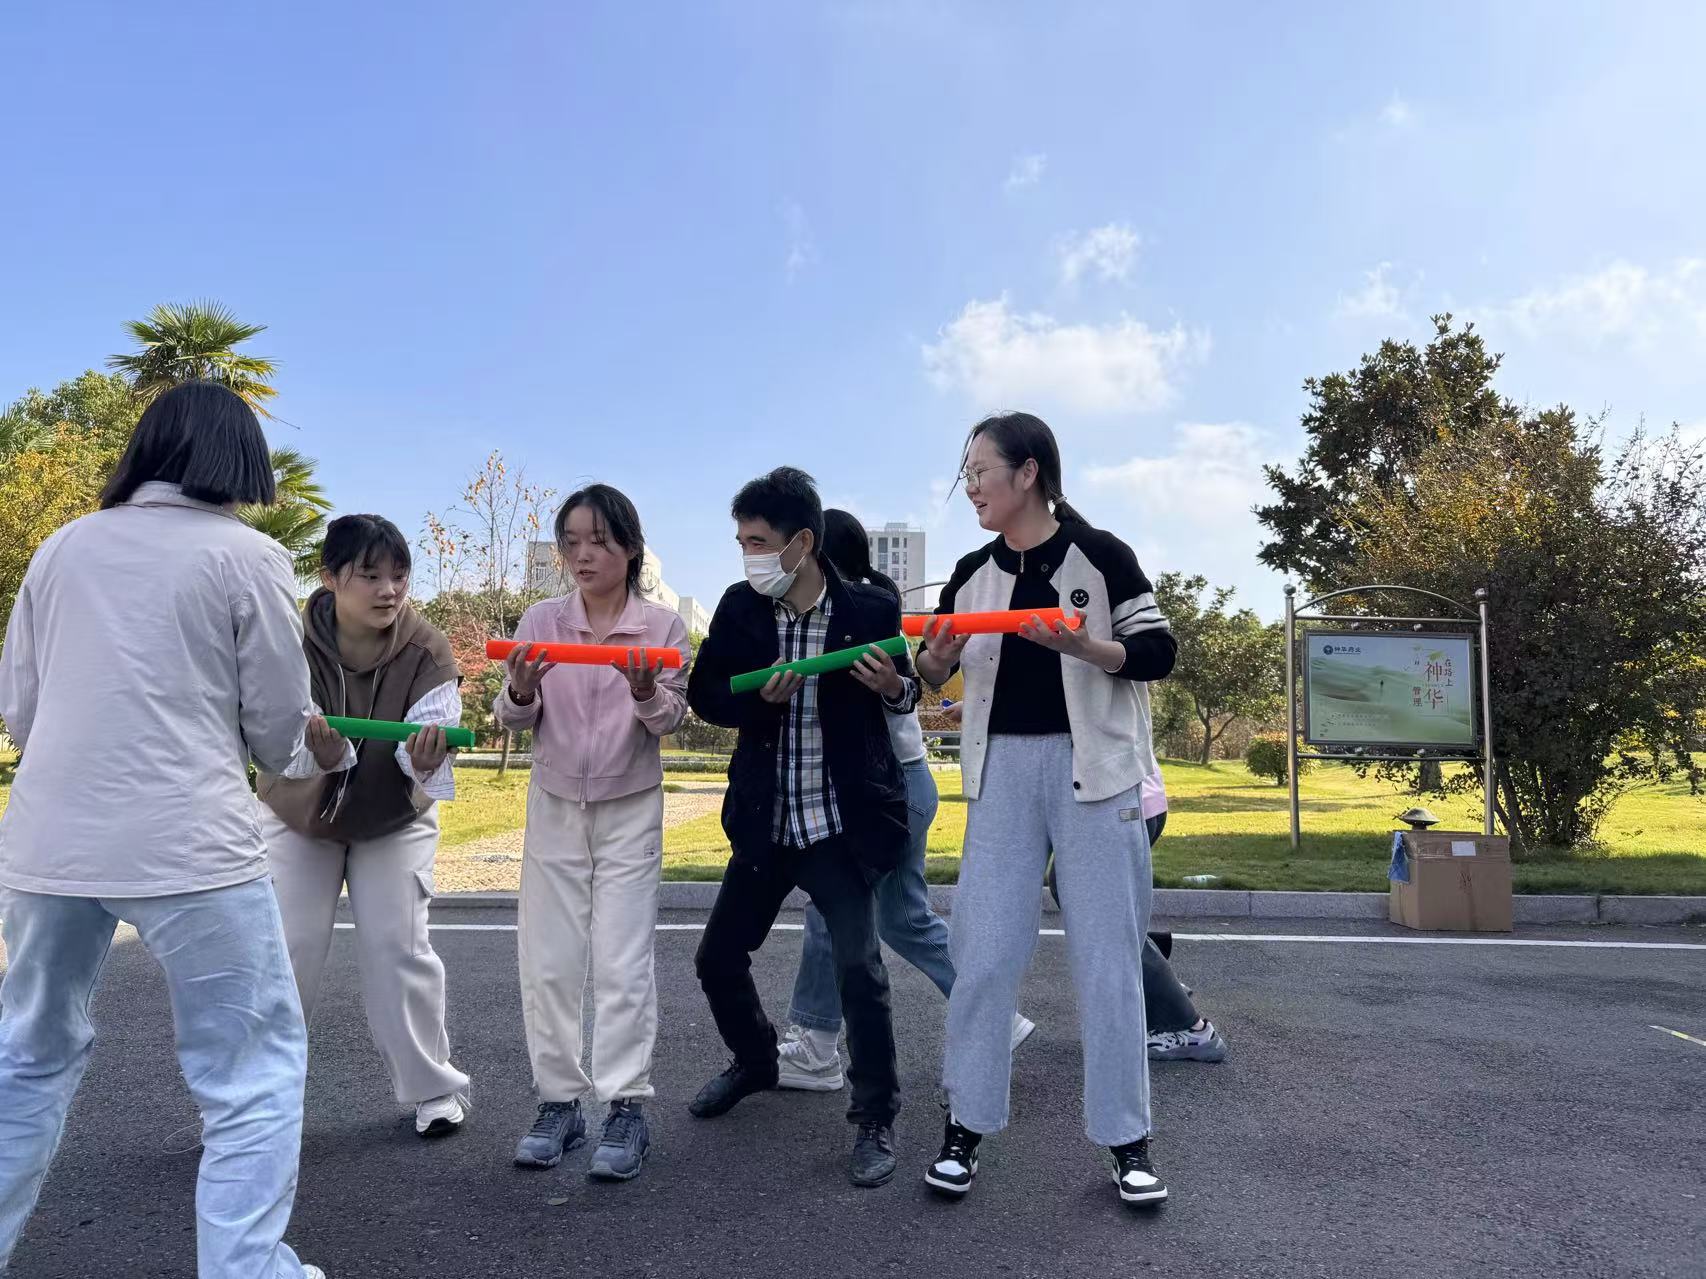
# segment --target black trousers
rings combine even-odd
[[[877,932],[874,894],[844,837],[834,837],[803,849],[771,846],[756,860],[737,852],[729,864],[697,952],[695,967],[721,1036],[738,1062],[766,1075],[777,1068],[777,1032],[764,1009],[751,974],[751,955],[763,944],[790,890],[803,888],[824,917],[830,934],[849,1049],[850,1121],[892,1123],[901,1105],[888,982]]]

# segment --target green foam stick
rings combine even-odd
[[[326,721],[331,728],[348,738],[403,742],[422,729],[423,725],[347,717],[327,716]],[[454,748],[472,748],[475,743],[473,730],[458,727],[444,728],[448,745]]]
[[[900,656],[908,650],[908,640],[901,635],[881,641],[826,653],[816,657],[775,665],[765,669],[735,676],[730,679],[731,692],[738,693],[760,690],[776,673],[788,671],[807,676],[848,669],[872,648],[880,649],[891,656]]]

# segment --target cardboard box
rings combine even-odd
[[[1512,928],[1512,880],[1508,837],[1436,830],[1394,832],[1389,911],[1391,923],[1423,931],[1511,932]]]

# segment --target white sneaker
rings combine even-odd
[[[1031,1036],[1036,1029],[1036,1024],[1021,1014],[1015,1013],[1012,1025],[1011,1045],[1009,1050],[1015,1050]]]
[[[844,1087],[844,1077],[838,1049],[838,1033],[809,1029],[792,1026],[787,1039],[778,1048],[778,1088],[812,1091],[837,1091]]]
[[[439,1137],[449,1135],[463,1124],[467,1116],[467,1107],[459,1096],[452,1094],[419,1103],[416,1109],[415,1127],[418,1135],[425,1137]]]
[[[302,1269],[302,1273],[303,1279],[326,1279],[325,1271],[316,1266],[303,1264]]]

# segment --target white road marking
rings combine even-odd
[[[1688,1034],[1658,1025],[1650,1025],[1650,1028],[1680,1039],[1706,1048],[1706,1039],[1700,1039]]]
[[[1492,937],[1454,937],[1312,934],[1175,933],[1174,941],[1316,944],[1507,947],[1706,952],[1706,943],[1621,941]],[[516,929],[515,923],[436,923],[429,926],[435,931],[512,932]],[[705,923],[661,923],[655,926],[658,932],[703,932]],[[772,931],[802,931],[803,924],[778,922],[772,926]],[[1065,929],[1041,928],[1038,935],[1052,937],[1065,936]],[[336,929],[354,929],[354,923],[337,923]]]

